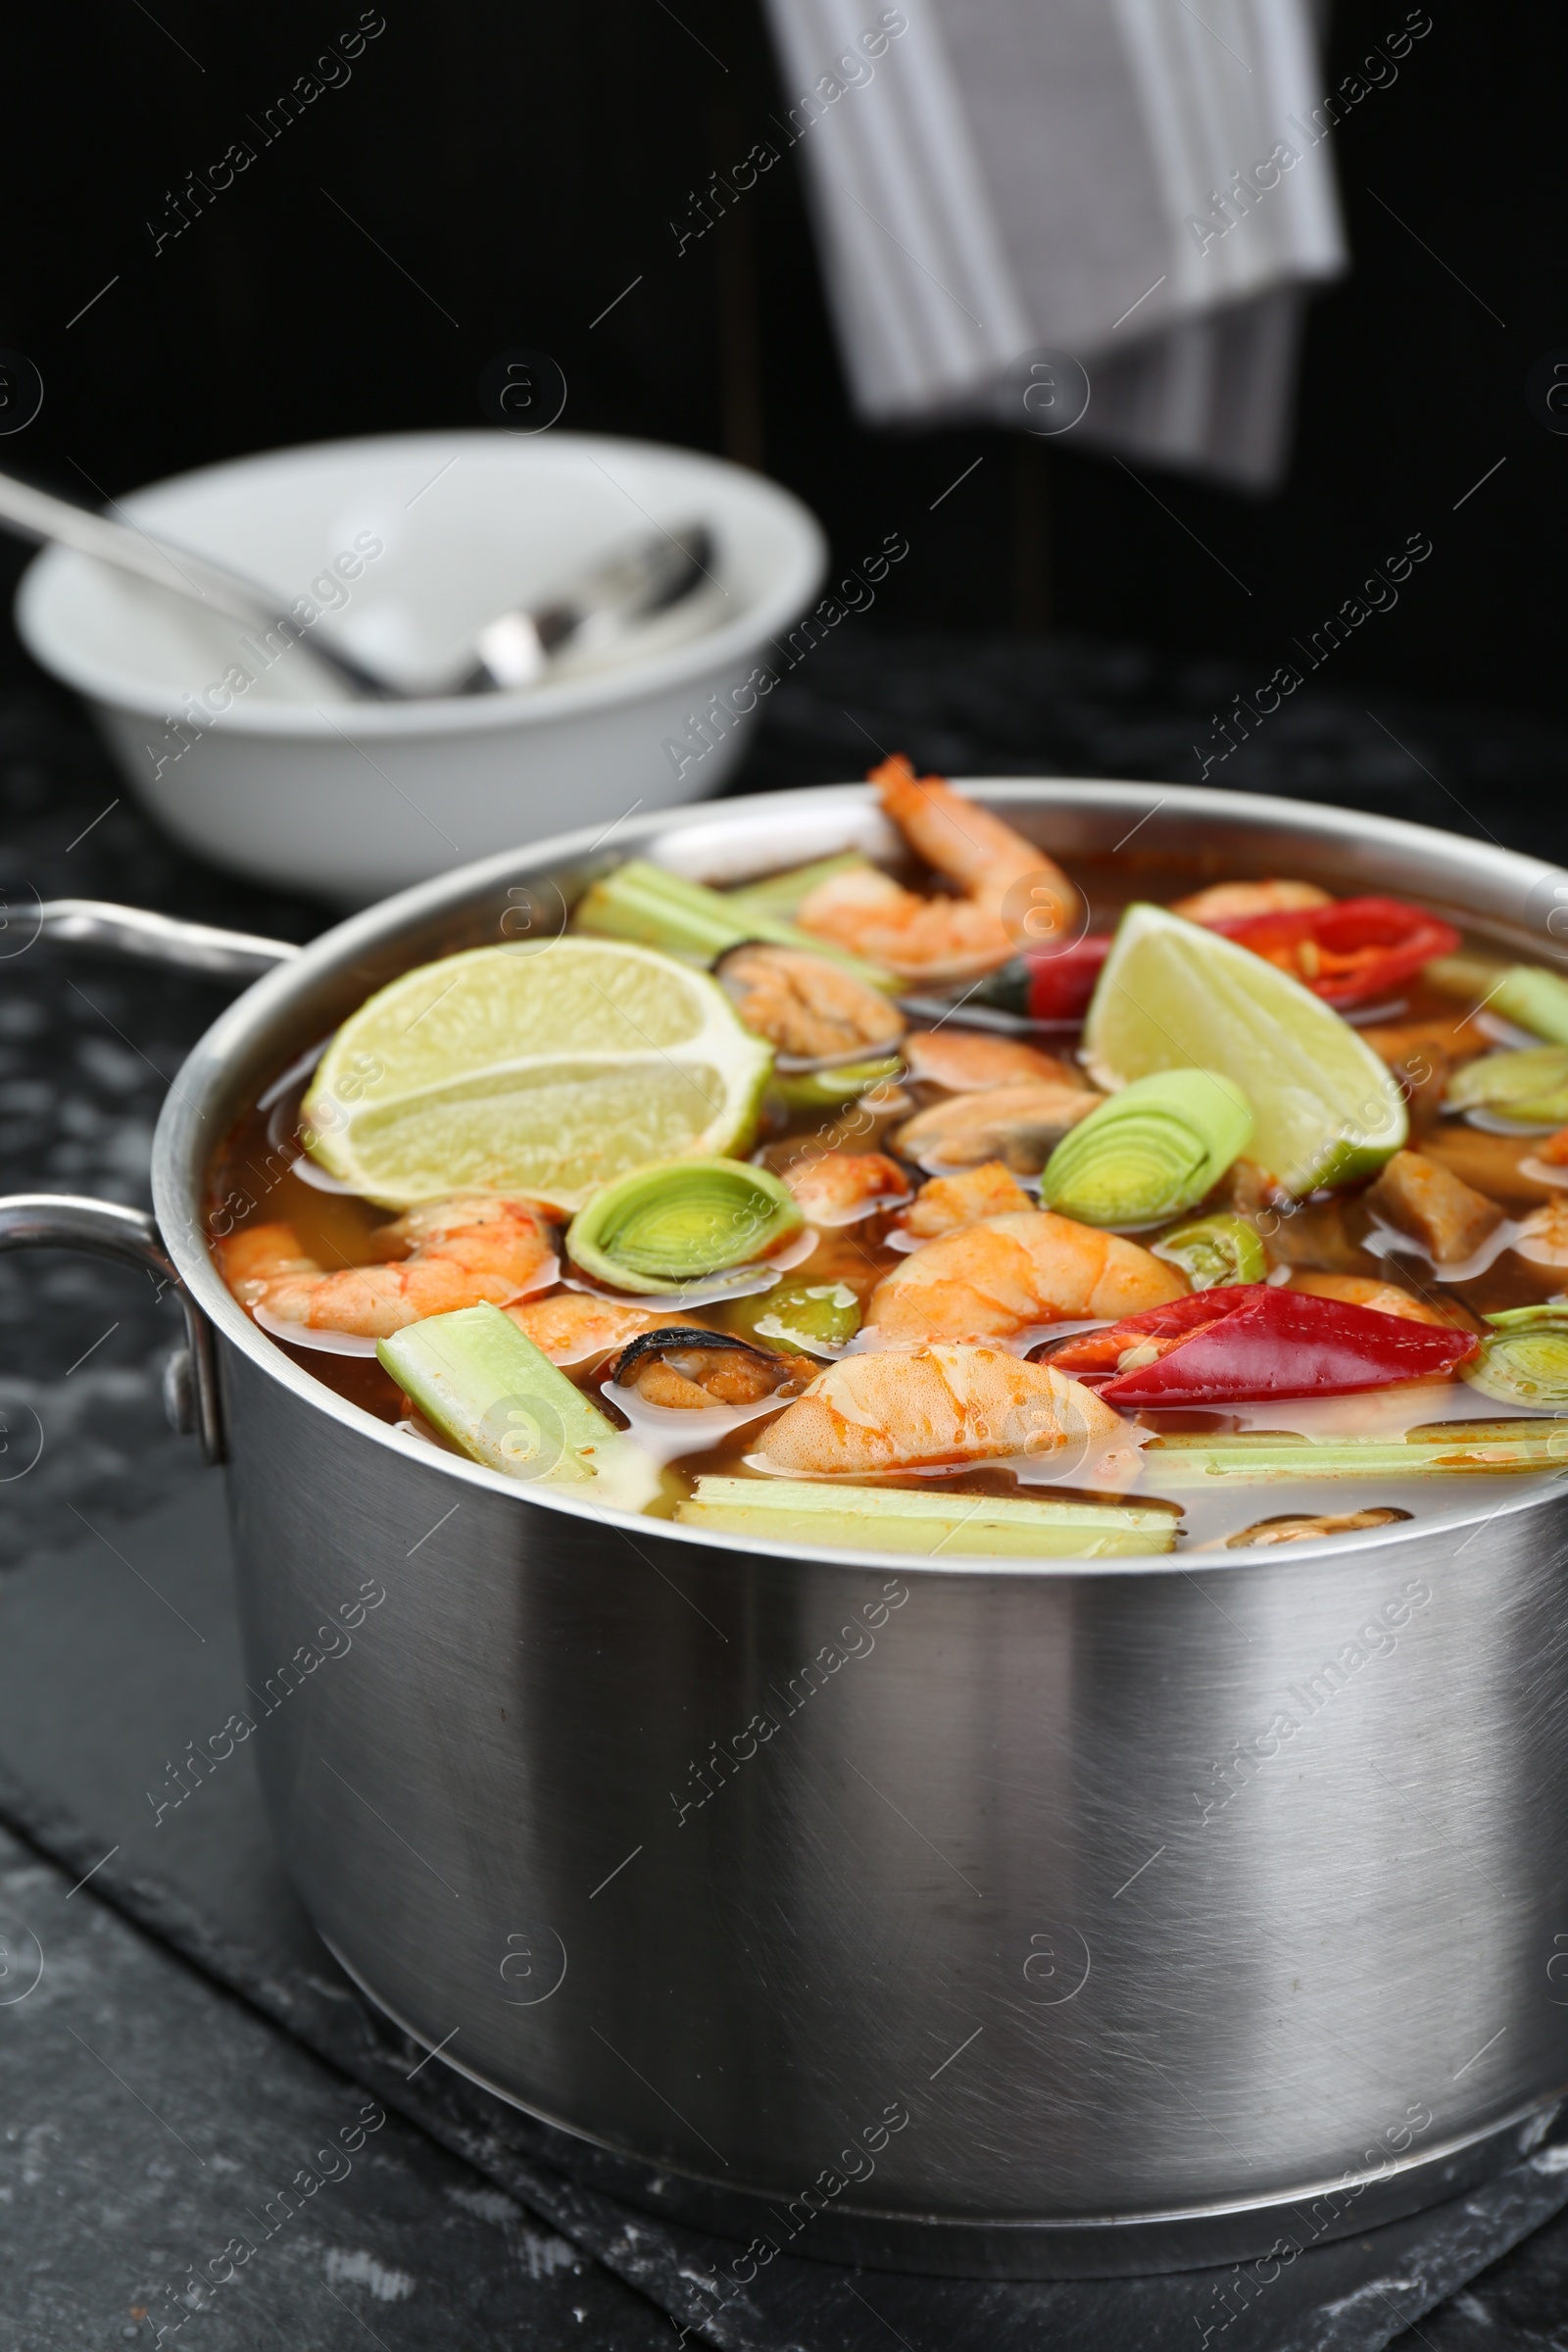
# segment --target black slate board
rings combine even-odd
[[[0,2075],[4,2087],[0,2160],[0,2309],[6,2352],[74,2352],[125,2340],[193,2352],[366,2352],[370,2338],[388,2352],[547,2352],[575,2341],[601,2352],[668,2352],[667,2318],[474,2172],[100,1901],[13,1837],[0,1830]]]
[[[80,1519],[80,1541],[0,1582],[0,1815],[107,1900],[535,2213],[686,2327],[736,2352],[861,2352],[889,2331],[916,2352],[1156,2352],[1221,2340],[1230,2352],[1374,2352],[1568,2202],[1568,2116],[1505,2176],[1431,2214],[1309,2251],[1261,2278],[1230,2270],[1135,2280],[1028,2284],[915,2278],[781,2257],[750,2287],[715,2296],[702,2285],[735,2251],[720,2241],[628,2208],[593,2185],[595,2156],[448,2072],[372,2017],[315,1936],[284,1877],[263,1813],[249,1741],[177,1806],[157,1814],[170,1761],[244,1702],[220,1476],[190,1467],[166,1504],[131,1522]]]

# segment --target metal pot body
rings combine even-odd
[[[564,906],[587,874],[632,849],[721,880],[875,836],[864,795],[832,791],[622,828],[612,852],[570,841],[449,877],[347,923],[231,1007],[186,1064],[160,1131],[155,1188],[164,1242],[216,1332],[246,1648],[268,1801],[287,1864],[318,1928],[368,1991],[429,2046],[564,2132],[664,2176],[642,2192],[767,2247],[970,2271],[1113,2271],[1311,2241],[1452,2189],[1568,2080],[1568,1661],[1561,1596],[1568,1506],[1493,1488],[1443,1516],[1332,1544],[1115,1565],[969,1566],[760,1546],[592,1513],[437,1455],[324,1392],[264,1341],[221,1290],[208,1252],[210,1152],[247,1094],[394,970]],[[1403,887],[1524,942],[1561,875],[1499,852],[1343,813],[1148,786],[974,787],[1069,859],[1146,818],[1144,847],[1210,851],[1215,869],[1305,872],[1338,887]]]

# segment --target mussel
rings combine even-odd
[[[1254,1123],[1250,1106],[1238,1085],[1218,1073],[1183,1067],[1139,1078],[1099,1105],[1057,1145],[1044,1170],[1041,1189],[1042,1205],[1085,1224],[1124,1228],[1151,1224],[1189,1208],[1207,1194],[1250,1141]]]
[[[781,1054],[800,1063],[887,1054],[905,1035],[905,1016],[887,996],[820,955],[753,939],[724,953],[713,967],[746,1026],[771,1043]]]
[[[717,1405],[748,1405],[775,1393],[794,1394],[809,1375],[799,1358],[757,1348],[735,1336],[694,1326],[670,1326],[639,1335],[620,1355],[612,1374],[614,1386],[634,1389],[646,1403],[680,1409],[703,1409]]]
[[[578,1267],[612,1289],[651,1295],[676,1293],[697,1280],[760,1259],[804,1223],[802,1212],[782,1180],[763,1169],[724,1157],[662,1162],[635,1171],[599,1192],[573,1219],[566,1238],[569,1256]]]

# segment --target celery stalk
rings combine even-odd
[[[1056,1498],[999,1497],[796,1480],[763,1480],[700,1476],[691,1499],[678,1505],[674,1517],[690,1526],[775,1542],[953,1556],[1026,1557],[1140,1556],[1173,1550],[1178,1523],[1172,1512],[1149,1506],[1094,1503]]]
[[[756,940],[811,953],[846,969],[870,986],[896,994],[900,983],[885,969],[768,913],[735,904],[724,895],[640,859],[633,858],[592,884],[573,911],[578,931],[630,941],[708,963],[742,941]]]
[[[608,1506],[638,1510],[661,1491],[659,1468],[495,1305],[482,1304],[421,1321],[377,1344],[377,1357],[429,1423],[472,1460],[519,1481],[581,1491],[593,1490]]]
[[[852,851],[830,857],[754,883],[730,889],[723,894],[727,903],[753,916],[760,914],[792,922],[806,898],[821,883],[842,873],[866,869],[870,862],[861,853]]]
[[[1218,1483],[1240,1485],[1360,1478],[1437,1477],[1493,1473],[1549,1472],[1568,1466],[1568,1419],[1518,1419],[1470,1423],[1457,1421],[1421,1426],[1402,1438],[1348,1437],[1318,1442],[1286,1432],[1257,1432],[1227,1436],[1167,1436],[1152,1441],[1144,1450],[1145,1482],[1154,1491],[1181,1491]]]

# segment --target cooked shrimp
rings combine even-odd
[[[911,1189],[909,1180],[894,1160],[879,1152],[852,1153],[834,1151],[805,1159],[784,1171],[784,1180],[809,1224],[819,1227],[835,1227],[858,1222],[892,1202],[908,1199]]]
[[[1289,1288],[1419,1323],[1448,1328],[1472,1328],[1469,1316],[1457,1301],[1438,1302],[1419,1298],[1395,1283],[1366,1277],[1322,1273],[1293,1273]]]
[[[897,1221],[904,1232],[920,1242],[931,1240],[961,1230],[989,1217],[1031,1210],[1034,1204],[1008,1169],[998,1159],[960,1173],[929,1179],[921,1188],[910,1205]]]
[[[1534,1156],[1548,1166],[1557,1167],[1568,1165],[1568,1126],[1538,1142],[1534,1150]]]
[[[770,1428],[756,1462],[767,1470],[795,1475],[847,1475],[982,1460],[1018,1453],[1051,1457],[1074,1446],[1102,1448],[1123,1429],[1119,1417],[1085,1386],[1050,1369],[986,1347],[931,1346],[903,1351],[846,1357],[822,1371]]]
[[[925,898],[906,890],[875,867],[854,868],[829,877],[804,899],[795,918],[803,927],[880,961],[905,978],[944,982],[979,975],[1010,959],[1023,936],[1042,941],[1069,927],[1078,906],[1077,892],[1054,861],[1001,819],[968,801],[936,776],[917,781],[909,761],[900,755],[871,772],[884,808],[925,862],[961,888],[964,896]],[[1011,931],[1003,919],[1004,901],[1017,888],[1021,897],[1017,923]]]
[[[642,1332],[659,1328],[668,1315],[630,1307],[580,1292],[564,1290],[542,1298],[531,1298],[505,1310],[532,1342],[558,1365],[575,1365],[622,1348]]]
[[[1568,1265],[1568,1199],[1559,1194],[1524,1218],[1513,1244],[1517,1253],[1535,1263],[1554,1267]]]
[[[909,1339],[967,1340],[1009,1338],[1035,1325],[1077,1319],[1114,1320],[1186,1295],[1185,1277],[1135,1243],[1049,1212],[1031,1211],[993,1216],[922,1247],[879,1282],[869,1301],[865,1324],[882,1346]]]
[[[1172,905],[1171,911],[1200,924],[1240,919],[1259,914],[1311,908],[1331,905],[1333,895],[1306,881],[1271,879],[1257,882],[1228,882],[1213,884]]]
[[[558,1265],[546,1217],[533,1202],[488,1196],[461,1196],[416,1208],[370,1237],[384,1261],[325,1271],[304,1249],[292,1225],[252,1227],[220,1247],[226,1280],[243,1304],[279,1322],[380,1339],[425,1318],[485,1302],[503,1305],[556,1279]]]
[[[975,1094],[956,1095],[919,1112],[898,1129],[892,1141],[900,1152],[923,1165],[940,1170],[968,1166],[999,1157],[1018,1173],[1039,1173],[1060,1137],[1104,1099],[1084,1087],[1037,1080]]]
[[[860,1050],[887,1050],[898,1044],[905,1030],[905,1017],[886,996],[825,958],[801,950],[748,942],[721,957],[717,975],[733,998],[742,1022],[784,1053],[802,1058],[820,1058]]]
[[[951,1093],[974,1093],[1033,1081],[1087,1089],[1088,1082],[1075,1065],[1049,1054],[1019,1040],[961,1031],[940,1030],[909,1033],[901,1048],[912,1078],[936,1084]]]

